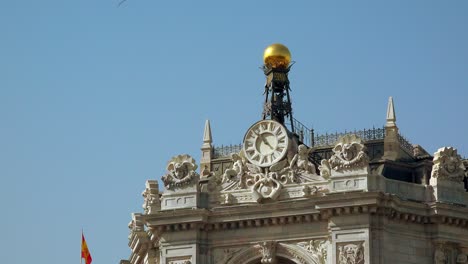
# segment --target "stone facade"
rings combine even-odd
[[[214,151],[210,123],[206,121],[199,172],[195,159],[186,154],[175,156],[168,161],[167,174],[161,177],[164,189],[161,193],[157,180],[148,180],[144,192],[143,213],[134,213],[130,224],[129,246],[132,252],[128,260],[122,260],[121,264],[363,264],[373,263],[442,264],[468,263],[468,223],[467,160],[463,160],[453,147],[443,147],[431,156],[419,145],[410,145],[398,132],[393,102],[390,97],[384,136],[380,137],[366,133],[344,133],[330,144],[306,146],[302,137],[288,132],[274,121],[261,121],[253,125],[247,132],[242,146],[229,148],[221,154]]]
[[[157,181],[148,181],[144,193],[144,214],[134,214],[130,223],[129,247],[133,250],[130,258],[121,262],[135,264],[242,263],[315,263],[319,264],[410,263],[467,263],[468,245],[468,193],[463,182],[466,172],[464,162],[453,148],[441,148],[436,153],[421,160],[386,160],[382,158],[370,160],[366,152],[366,142],[354,135],[348,135],[339,139],[330,150],[333,154],[318,165],[308,158],[315,150],[299,144],[296,153],[289,161],[287,157],[267,169],[252,165],[241,153],[210,160],[209,168],[221,168],[199,176],[195,170],[197,166],[189,155],[180,155],[172,158],[167,165],[168,173],[162,178],[166,189],[159,195]],[[404,174],[408,166],[417,179],[412,182],[395,179],[399,171]]]

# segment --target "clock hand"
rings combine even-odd
[[[261,139],[262,139],[263,143],[267,145],[273,150],[273,148],[270,144],[266,139],[266,138],[262,136],[264,135],[260,135]]]

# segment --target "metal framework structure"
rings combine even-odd
[[[286,124],[285,119],[288,118],[290,126],[290,131],[294,133],[296,132],[294,126],[292,112],[288,74],[292,64],[286,68],[272,68],[265,65],[262,68],[266,77],[265,92],[264,91],[265,96],[264,109],[263,108],[262,118],[265,119],[268,117],[284,125]]]

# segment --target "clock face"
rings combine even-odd
[[[263,167],[267,167],[281,160],[285,155],[288,149],[289,139],[286,128],[278,122],[271,120],[263,120],[256,123],[250,127],[245,136],[244,139],[243,149],[246,157],[252,164]]]

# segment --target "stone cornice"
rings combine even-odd
[[[381,215],[393,220],[429,224],[441,224],[467,228],[468,222],[468,208],[437,203],[431,204],[402,200],[394,195],[384,194],[380,192],[356,192],[350,193],[332,194],[311,199],[302,199],[292,202],[255,205],[247,205],[218,207],[211,210],[203,209],[182,209],[170,211],[161,211],[156,214],[143,215],[144,222],[155,233],[194,230],[218,230],[237,229],[277,225],[297,224],[314,222],[327,221],[331,217],[360,214]]]
[[[129,246],[133,253],[137,255],[142,256],[151,245],[151,242],[148,235],[146,231],[134,231],[130,237],[129,242]]]

